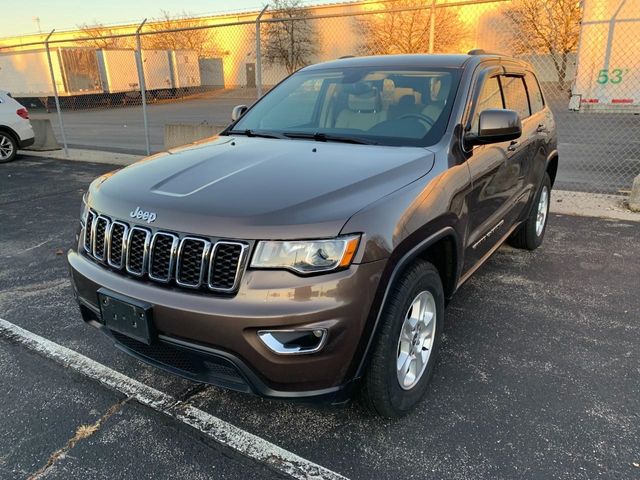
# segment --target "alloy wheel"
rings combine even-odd
[[[545,184],[542,189],[539,200],[536,221],[536,234],[539,238],[543,232],[547,217],[548,212],[549,192]]]
[[[436,322],[436,303],[432,294],[428,291],[422,291],[414,299],[406,314],[401,330],[398,342],[396,368],[398,381],[402,389],[409,390],[417,384],[424,373],[430,357],[435,336]]]
[[[14,146],[12,140],[5,135],[0,134],[0,160],[7,160],[13,155],[14,151]]]

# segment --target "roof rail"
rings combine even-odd
[[[340,57],[337,59],[342,59],[355,58],[355,55],[345,55]]]
[[[478,48],[479,49],[473,49],[468,52],[468,55],[497,55],[504,56],[504,55],[498,52],[493,52]]]

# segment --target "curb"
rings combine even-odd
[[[144,156],[110,152],[106,151],[70,148],[68,151],[68,158],[65,154],[63,150],[51,151],[37,151],[23,150],[22,153],[28,156],[59,160],[109,164],[123,166],[130,165],[144,158]]]
[[[640,222],[640,213],[635,213],[628,208],[627,197],[618,195],[610,195],[581,192],[558,190],[552,190],[550,208],[550,212],[555,214],[605,218],[619,220]]]

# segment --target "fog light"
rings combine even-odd
[[[308,329],[304,330],[264,330],[258,331],[258,336],[263,343],[274,353],[283,355],[316,353],[322,349],[326,341],[327,333],[327,329]]]

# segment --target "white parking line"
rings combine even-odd
[[[294,454],[262,438],[245,431],[212,415],[118,372],[87,357],[0,318],[0,337],[10,340],[100,383],[138,401],[138,402],[194,428],[217,442],[250,458],[261,462],[296,479],[336,479],[346,480],[346,477]]]

